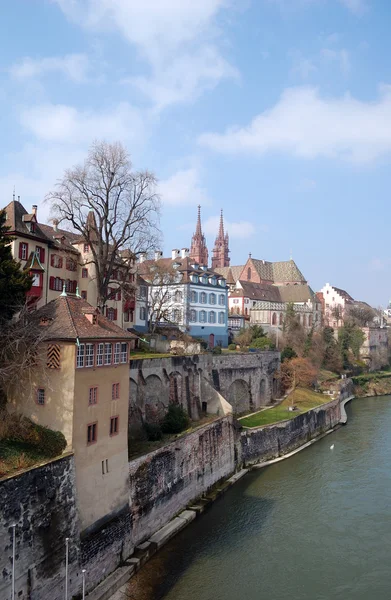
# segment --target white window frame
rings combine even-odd
[[[128,345],[125,341],[125,343],[121,343],[121,363],[126,364],[128,361]]]
[[[94,366],[94,346],[96,346],[92,343],[88,343],[86,344],[85,353],[85,366],[90,368]]]
[[[112,363],[112,343],[105,343],[104,366],[110,366]],[[109,347],[110,349],[110,357],[107,351]],[[108,359],[109,357],[109,361]]]
[[[79,345],[77,348],[77,368],[82,368],[84,367],[85,357],[85,344],[79,344]]]
[[[103,366],[104,362],[104,343],[99,343],[97,344],[96,361],[96,366]]]
[[[121,343],[119,342],[118,342],[114,344],[114,348],[113,363],[117,365],[118,364],[120,364],[121,347]]]

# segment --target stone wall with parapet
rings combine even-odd
[[[277,458],[298,448],[313,439],[337,426],[341,421],[340,398],[338,398],[302,414],[292,419],[272,425],[242,431],[238,456],[244,466],[266,461]]]
[[[208,354],[165,358],[132,360],[130,364],[129,433],[131,437],[137,437],[141,430],[143,422],[157,422],[163,417],[169,404],[173,402],[181,404],[193,420],[198,420],[202,413],[215,414],[214,398],[211,394],[211,388],[219,392],[227,402],[231,404],[234,412],[238,414],[248,411],[253,411],[262,406],[269,404],[279,396],[279,382],[275,375],[280,363],[280,354],[276,352],[261,352],[257,353],[212,355]]]
[[[229,476],[235,469],[235,450],[234,429],[232,425],[232,418],[228,416],[200,428],[153,452],[129,462],[130,482],[130,506],[132,517],[132,538],[134,545],[142,542],[164,525],[177,513],[185,508],[189,503],[204,493],[220,480]]]

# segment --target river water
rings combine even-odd
[[[289,459],[249,474],[236,484],[203,515],[184,530],[144,567],[129,585],[128,597],[137,600],[390,600],[391,596],[391,396],[369,399],[355,399],[347,406],[348,424]]]

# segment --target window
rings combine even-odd
[[[142,298],[146,298],[147,294],[147,288],[144,286],[140,286],[139,293],[140,291],[140,297]]]
[[[26,243],[21,242],[19,245],[19,258],[22,260],[27,260],[28,252],[28,244]]]
[[[33,281],[32,284],[33,287],[38,287],[42,286],[41,278],[41,274],[37,273],[33,273],[32,276]]]
[[[78,281],[74,280],[73,281],[68,279],[65,282],[65,291],[68,293],[76,293],[77,282]]]
[[[66,269],[70,271],[76,271],[77,267],[77,264],[75,260],[70,257],[67,257],[66,260]]]
[[[50,263],[52,267],[57,268],[62,268],[63,264],[63,260],[62,257],[56,254],[52,254],[51,257]]]
[[[224,294],[220,294],[219,299],[219,304],[223,306],[225,305],[225,296]]]
[[[112,321],[116,320],[116,311],[114,308],[110,307],[111,308],[107,308],[107,316],[108,320]]]
[[[87,445],[94,443],[97,441],[97,422],[87,425]]]
[[[94,386],[89,388],[89,405],[93,405],[97,404],[98,394],[98,387]]]
[[[85,291],[81,291],[81,297],[83,300],[87,300],[87,291],[83,290]]]
[[[196,291],[192,291],[191,294],[191,302],[197,302],[198,300],[198,295]]]
[[[272,316],[272,325],[277,325],[277,317],[276,313],[273,313]]]
[[[77,368],[85,367],[84,366],[85,350],[85,345],[80,343],[77,349]]]
[[[224,324],[225,322],[225,313],[223,312],[219,312],[219,324]]]
[[[107,474],[109,471],[108,463],[108,459],[104,459],[106,460],[102,460],[102,475]]]
[[[303,315],[303,325],[305,328],[306,324],[306,315]]]
[[[98,343],[100,344],[97,344],[96,363],[97,366],[101,366],[103,365],[103,361],[104,345],[103,343]]]
[[[115,383],[113,384],[112,385],[112,400],[119,399],[119,383]]]
[[[214,311],[210,311],[209,314],[209,323],[216,323],[216,313]]]
[[[200,302],[205,304],[207,301],[207,296],[205,292],[201,292],[200,297]]]
[[[202,276],[201,281],[203,284],[207,284],[208,282],[208,278],[206,276]]]
[[[110,343],[105,343],[105,357],[104,364],[107,365],[111,365],[112,357],[112,344]]]
[[[122,300],[121,299],[121,290],[119,287],[116,291],[115,295],[115,299],[118,301]]]
[[[247,280],[250,281],[251,281],[252,275],[251,269],[250,266],[247,270]]]
[[[282,325],[283,325],[283,315],[284,314],[280,313],[279,318],[279,324]]]
[[[196,322],[197,320],[197,313],[194,309],[190,310],[190,322]]]
[[[94,344],[90,343],[86,344],[85,364],[86,367],[90,367],[94,366]]]
[[[117,416],[115,416],[110,418],[110,436],[112,436],[118,434],[118,423],[119,417]]]
[[[202,322],[206,322],[206,311],[200,311],[199,316],[199,321]]]
[[[308,324],[311,328],[312,324],[312,315],[309,315],[308,322]]]
[[[125,343],[121,343],[121,363],[127,363],[128,361],[128,345],[125,341]]]
[[[49,344],[47,350],[47,367],[50,369],[59,369],[60,367],[60,346],[56,344]]]
[[[42,405],[46,404],[45,403],[45,389],[43,388],[38,388],[37,391],[37,404]]]
[[[45,260],[45,249],[41,247],[37,246],[35,250],[36,254],[38,257],[38,258],[42,265],[43,264]]]
[[[145,307],[140,307],[140,311],[139,312],[140,316],[140,320],[146,320],[146,311]]]
[[[175,293],[174,297],[174,301],[177,302],[182,302],[182,292],[178,290]]]
[[[88,268],[82,268],[82,278],[88,278]]]
[[[216,276],[215,278],[214,276],[210,278],[210,282],[212,285],[216,285]]]
[[[216,295],[213,293],[209,295],[209,300],[210,304],[215,305],[216,303]]]
[[[85,243],[83,246],[83,251],[84,253],[88,253],[90,249],[89,246],[90,245]]]
[[[62,291],[63,287],[63,280],[60,278],[51,276],[49,280],[49,289],[57,291]]]
[[[120,357],[121,345],[118,341],[114,346],[114,364],[119,364],[120,360]]]
[[[134,314],[133,310],[127,310],[129,311],[124,311],[123,316],[124,314],[124,322],[126,322],[133,321],[134,315]]]

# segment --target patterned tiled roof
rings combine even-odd
[[[278,287],[271,284],[256,283],[244,281],[239,281],[241,288],[234,290],[230,295],[230,297],[239,296],[247,297],[253,300],[264,300],[280,302],[281,301],[279,289]]]
[[[307,284],[300,284],[296,285],[277,286],[279,290],[282,302],[306,302],[310,300],[314,302],[319,302],[318,298]]]
[[[252,258],[251,260],[260,278],[264,280],[276,283],[284,283],[282,282],[291,283],[298,282],[305,283],[306,281],[304,277],[293,260],[286,261],[270,262]]]
[[[135,335],[122,329],[102,315],[98,313],[89,303],[82,299],[77,297],[68,295],[64,296],[60,296],[31,314],[30,319],[35,323],[39,324],[45,332],[44,339],[51,340],[87,340],[111,339],[118,340],[135,339]],[[92,324],[85,314],[93,312],[98,315],[96,324]]]
[[[244,268],[244,265],[240,265],[238,266],[222,267],[218,267],[214,270],[223,276],[229,284],[235,284],[239,279],[242,272]]]

